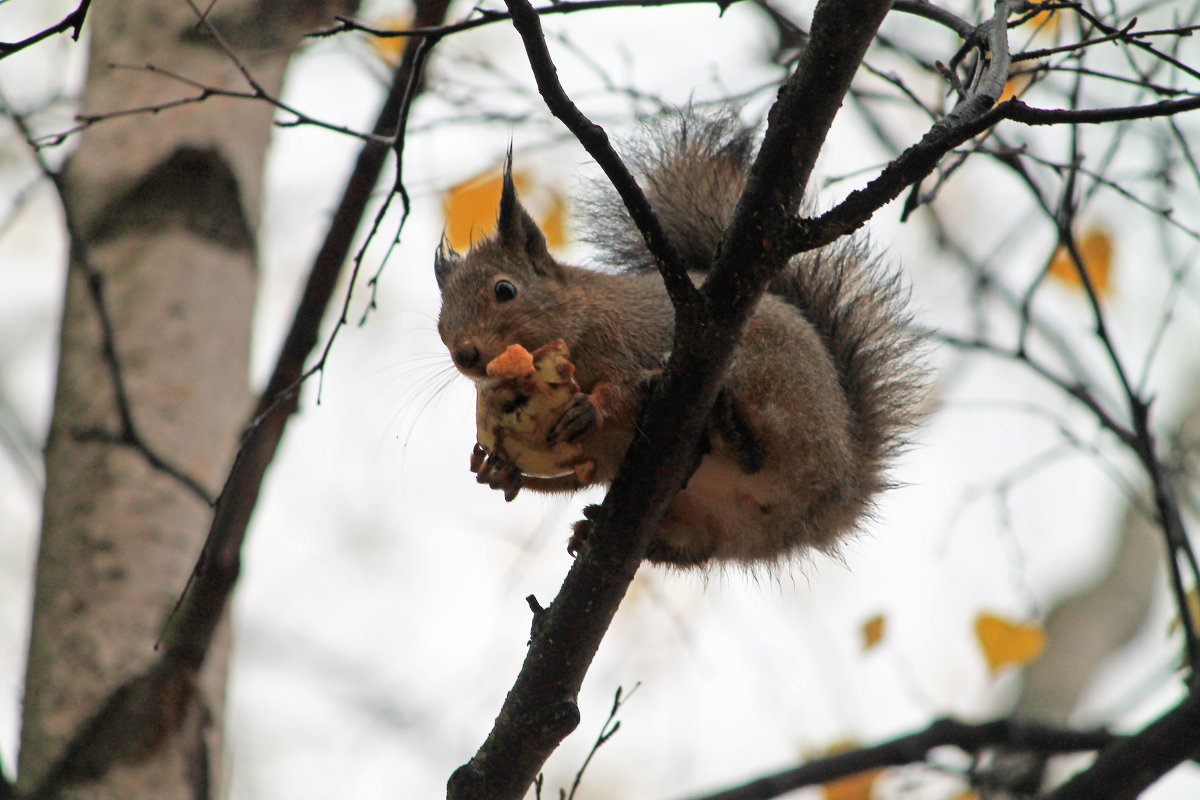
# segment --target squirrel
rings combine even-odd
[[[710,418],[697,469],[671,503],[647,550],[647,561],[681,567],[700,567],[712,563],[768,564],[811,549],[834,551],[871,511],[874,496],[889,485],[884,471],[915,423],[922,382],[918,339],[910,332],[906,296],[897,277],[857,239],[847,239],[794,257],[769,287],[749,323]],[[460,256],[443,240],[435,256],[435,274],[442,301],[437,327],[457,369],[479,384],[490,361],[515,342],[531,350],[562,338],[568,346],[579,389],[547,436],[547,442],[575,441],[595,463],[594,483],[609,485],[631,442],[649,391],[672,346],[675,313],[649,250],[615,192],[607,189],[583,201],[584,239],[598,252],[599,270],[560,263],[549,253],[544,235],[520,203],[511,177],[511,152],[506,162],[496,231]],[[653,127],[627,157],[661,225],[697,284],[711,265],[746,181],[756,138],[735,116],[701,117],[685,110],[670,122]],[[522,487],[537,492],[570,492],[582,487],[577,476],[529,477],[477,447],[471,464],[479,479],[511,497]],[[568,550],[586,544],[587,519],[577,525]]]

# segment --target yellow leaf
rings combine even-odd
[[[997,104],[1019,97],[1032,83],[1034,72],[1030,70],[1022,70],[1011,73],[1002,90],[1001,94],[997,100]]]
[[[1054,9],[1046,11],[1038,12],[1028,19],[1025,24],[1030,24],[1035,26],[1037,34],[1051,36],[1057,33],[1060,23],[1061,15],[1057,12],[1062,9]],[[1039,5],[1049,0],[1030,0],[1030,5]]]
[[[1077,243],[1082,266],[1092,286],[1100,297],[1108,296],[1111,289],[1111,275],[1113,255],[1113,241],[1111,236],[1104,228],[1094,227],[1085,232]],[[1082,281],[1077,268],[1067,249],[1060,244],[1051,260],[1048,270],[1050,277],[1071,288],[1082,288]]]
[[[394,67],[399,64],[401,58],[409,37],[384,37],[372,36],[368,41],[377,54],[390,66]],[[377,30],[382,30],[400,32],[411,28],[411,19],[409,15],[402,14],[383,18],[371,26]]]
[[[553,192],[547,212],[539,221],[540,226],[546,238],[548,246],[552,249],[562,247],[566,241],[566,205],[561,195]]]
[[[886,620],[883,614],[876,614],[864,622],[861,628],[862,646],[864,651],[869,651],[879,644],[884,635],[886,627]]]
[[[984,612],[977,615],[975,622],[975,632],[991,673],[995,674],[1007,666],[1025,666],[1038,658],[1044,650],[1045,642],[1045,631],[1039,626],[1027,623],[1015,623],[994,614]]]
[[[493,230],[502,187],[502,177],[497,173],[490,171],[483,175],[477,176],[450,189],[442,200],[446,223],[446,235],[452,247],[461,250],[468,248],[476,236],[485,234]],[[514,178],[519,188],[521,182]]]
[[[873,769],[823,784],[826,800],[870,800],[875,783],[884,770],[880,769]],[[831,746],[825,755],[832,755],[856,749],[859,745],[852,741],[842,741]]]
[[[468,249],[474,240],[494,230],[502,187],[502,176],[498,170],[488,170],[446,191],[443,201],[447,237],[454,250]],[[533,198],[521,198],[545,235],[549,248],[561,247],[565,242],[565,203],[560,193],[550,189]],[[514,172],[513,178],[518,194],[524,194],[531,186],[531,181],[524,173]],[[533,200],[543,200],[539,204]]]
[[[824,784],[824,788],[826,800],[870,800],[875,782],[883,771],[882,769],[876,769]]]

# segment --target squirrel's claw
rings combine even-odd
[[[577,557],[590,535],[593,529],[601,507],[596,504],[589,504],[583,508],[584,518],[572,524],[572,533],[568,541],[567,550],[572,557]]]
[[[592,396],[581,392],[574,395],[558,420],[548,433],[546,439],[547,444],[552,446],[560,441],[571,442],[593,432],[599,427],[601,420],[601,412]]]
[[[472,453],[470,463],[471,471],[476,474],[477,482],[488,485],[492,489],[503,491],[506,501],[511,501],[516,497],[523,485],[523,477],[516,465],[499,454],[489,453],[476,443]]]
[[[472,473],[478,474],[489,454],[480,444],[476,443],[473,448],[470,459],[470,469]]]

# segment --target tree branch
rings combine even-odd
[[[551,113],[561,121],[583,146],[605,173],[623,201],[657,263],[665,284],[678,313],[696,305],[699,297],[676,250],[666,235],[634,177],[611,145],[604,129],[587,118],[569,98],[558,79],[556,68],[550,56],[537,12],[527,1],[508,2],[513,25],[522,38],[539,91]]]
[[[997,0],[993,17],[978,27],[971,38],[980,50],[990,54],[989,64],[978,83],[949,114],[934,123],[922,138],[890,163],[864,188],[854,191],[838,205],[816,218],[795,220],[792,232],[784,246],[789,253],[803,252],[825,245],[858,229],[879,209],[895,198],[908,187],[917,184],[932,172],[944,155],[976,135],[992,127],[1005,116],[997,110],[1009,104],[996,105],[1008,72],[1007,18],[1010,4],[1004,0]]]
[[[596,518],[596,525],[553,602],[538,619],[526,659],[486,741],[472,759],[451,776],[447,789],[450,800],[520,800],[552,751],[578,723],[577,694],[592,659],[644,555],[651,536],[667,506],[685,481],[699,437],[740,334],[766,284],[787,258],[779,254],[779,239],[803,191],[803,186],[781,186],[784,180],[766,180],[776,166],[789,178],[806,179],[832,119],[870,41],[891,4],[886,0],[823,0],[816,6],[810,44],[793,74],[782,87],[772,112],[763,150],[753,168],[751,181],[725,240],[736,249],[726,250],[706,288],[712,313],[705,325],[677,325],[677,347],[665,374],[648,405],[636,437]],[[739,286],[746,294],[717,294],[708,286]],[[511,12],[532,11],[526,0],[507,0]],[[749,277],[736,276],[748,264]]]
[[[343,17],[338,17],[338,26],[308,34],[314,38],[327,37],[350,31],[362,32],[377,38],[418,37],[439,37],[513,19],[511,13],[475,7],[471,11],[480,13],[478,17],[444,25],[432,26],[415,26],[402,30],[380,29]],[[565,0],[533,9],[538,16],[545,16],[622,7],[659,7],[677,5],[714,4],[723,9],[739,0]]]
[[[12,55],[54,35],[71,31],[71,39],[78,41],[91,0],[82,0],[79,6],[56,24],[20,41],[9,43],[0,42],[0,60]]]
[[[910,14],[928,19],[954,31],[962,39],[968,39],[974,34],[976,27],[947,9],[935,5],[927,0],[896,0],[893,4],[893,10]]]
[[[840,203],[817,217],[796,220],[786,245],[790,252],[800,252],[823,246],[859,228],[879,209],[933,172],[943,155],[1006,119],[1030,125],[1071,124],[1075,123],[1098,124],[1118,121],[1169,116],[1200,108],[1200,96],[1143,105],[1105,109],[1046,109],[1029,106],[1019,99],[1010,99],[996,105],[977,117],[960,119],[955,124],[949,116],[935,123],[922,138],[890,163],[864,187],[851,193]]]
[[[689,800],[767,800],[804,787],[825,783],[875,769],[908,765],[924,761],[932,749],[951,745],[969,753],[975,753],[986,748],[1000,746],[1047,755],[1098,750],[1111,744],[1118,739],[1106,731],[1079,731],[1007,719],[978,724],[970,724],[950,719],[942,719],[934,722],[923,731],[894,739],[875,746],[838,754],[786,769],[716,793],[695,796]]]
[[[1102,751],[1094,763],[1048,795],[1046,800],[1133,800],[1152,784],[1183,761],[1200,756],[1200,745],[1196,733],[1200,728],[1200,692],[1192,691],[1181,703],[1164,714],[1137,734],[1119,741]]]

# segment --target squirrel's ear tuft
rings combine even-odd
[[[435,278],[440,291],[452,272],[461,264],[462,258],[451,246],[444,232],[443,237],[435,252]]]
[[[505,163],[497,229],[497,236],[501,244],[509,251],[524,255],[539,273],[545,264],[552,261],[544,235],[532,218],[518,200],[512,174],[512,154],[511,143]]]

